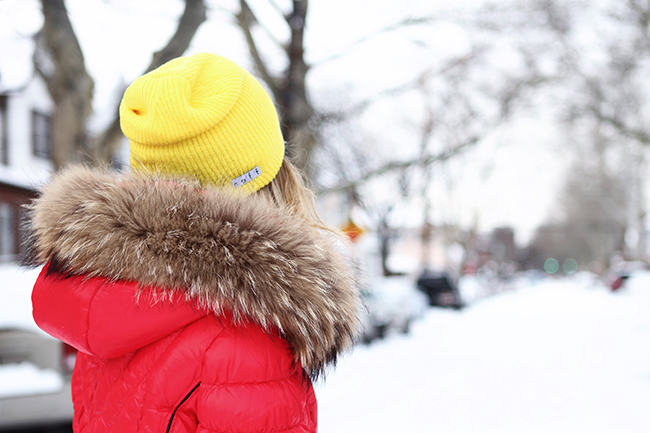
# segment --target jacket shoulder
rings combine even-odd
[[[32,292],[33,317],[38,326],[46,332],[85,353],[104,359],[116,358],[154,342],[207,315],[207,311],[199,308],[186,300],[179,294],[173,294],[164,298],[156,297],[154,290],[140,287],[135,281],[111,281],[101,277],[90,277],[79,275],[68,275],[53,271],[46,265],[38,277]]]

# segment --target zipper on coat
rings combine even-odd
[[[174,410],[169,421],[166,433],[169,433],[171,430],[172,424],[177,411],[191,396],[198,388],[202,382],[198,382],[183,399],[177,406]]]

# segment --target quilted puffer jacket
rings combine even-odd
[[[345,265],[329,240],[300,218],[267,204],[258,197],[238,197],[222,192],[201,189],[193,183],[123,175],[118,176],[84,168],[72,168],[54,177],[30,208],[27,223],[30,234],[28,248],[31,265],[45,265],[33,289],[33,315],[40,328],[80,350],[72,377],[75,432],[315,432],[317,428],[316,401],[311,382],[351,344],[356,330],[357,297]]]

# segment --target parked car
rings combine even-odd
[[[376,308],[375,296],[372,291],[365,289],[361,289],[362,303],[359,314],[361,325],[360,341],[366,344],[368,344],[375,340],[384,338],[388,327],[388,317]]]
[[[36,327],[31,315],[31,289],[38,273],[37,270],[24,271],[16,266],[4,264],[0,268],[0,279],[3,283],[0,287],[0,432],[9,429],[70,424],[73,416],[70,381],[76,355],[76,350],[46,334]]]
[[[374,340],[383,338],[390,332],[408,333],[412,323],[423,315],[427,306],[426,296],[416,290],[415,286],[410,278],[403,276],[393,276],[395,277],[377,278],[367,287],[362,290],[362,295],[365,307],[362,317],[363,332],[362,337],[363,342],[368,343]]]
[[[424,270],[417,279],[417,286],[420,291],[427,295],[430,306],[450,307],[456,309],[461,309],[464,305],[458,288],[454,281],[448,273],[444,272],[436,272],[429,270]]]

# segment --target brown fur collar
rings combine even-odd
[[[357,296],[347,267],[330,242],[306,222],[270,205],[258,197],[238,197],[222,192],[204,190],[191,183],[123,175],[119,176],[76,166],[56,175],[30,207],[27,222],[29,233],[29,261],[35,265],[52,262],[61,264],[65,271],[105,277],[114,280],[132,280],[158,287],[165,293],[180,290],[218,313],[225,307],[236,317],[246,316],[266,328],[273,326],[278,328],[293,348],[297,359],[312,377],[318,376],[326,365],[335,361],[341,351],[351,346],[357,326]]]

